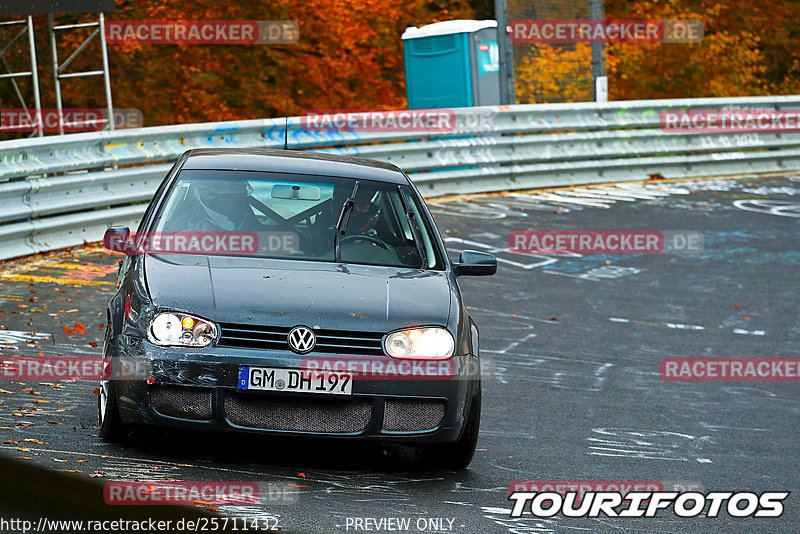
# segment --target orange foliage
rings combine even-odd
[[[670,19],[696,19],[701,21],[705,29],[704,39],[698,43],[672,44],[613,43],[608,48],[609,98],[614,100],[660,98],[739,96],[767,93],[768,89],[762,78],[766,68],[763,53],[759,48],[760,36],[745,28],[733,28],[723,23],[728,7],[724,3],[702,4],[694,9],[687,7],[687,2],[679,0],[640,0],[632,4],[626,4],[628,18]],[[610,17],[619,15],[606,13]]]
[[[800,7],[799,0],[772,0],[768,2],[741,0],[734,2],[690,0],[604,0],[606,19],[638,19],[663,20],[692,19],[702,21],[705,31],[704,39],[697,43],[611,43],[605,47],[605,58],[609,79],[609,100],[626,100],[664,98],[688,98],[800,93]],[[592,100],[591,53],[589,44],[563,45],[536,44],[527,49],[524,45],[517,45],[516,89],[519,103]],[[548,7],[555,12],[543,11],[539,18],[570,18],[562,13],[568,6],[581,4],[541,3],[542,8]]]
[[[473,12],[457,0],[432,1],[428,0],[285,0],[220,2],[216,0],[150,0],[141,3],[118,0],[119,10],[107,15],[108,20],[295,20],[301,29],[298,43],[282,45],[187,45],[127,44],[109,45],[115,108],[141,108],[147,125],[283,116],[286,108],[287,89],[290,89],[288,108],[290,115],[298,115],[305,109],[336,108],[398,108],[406,105],[402,43],[400,37],[406,27],[455,18],[472,18]],[[65,85],[65,106],[82,107],[86,105],[86,94],[94,94],[103,103],[101,86],[72,83]]]
[[[522,58],[517,68],[515,84],[518,102],[522,103],[587,101],[593,99],[591,72],[591,45],[587,43],[577,43],[571,48],[562,46],[540,45],[536,48],[537,55],[532,55]]]

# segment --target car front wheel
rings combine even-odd
[[[98,421],[100,437],[107,442],[120,442],[124,440],[127,435],[127,430],[120,417],[115,393],[113,383],[109,381],[105,381],[101,383],[97,397]]]
[[[436,467],[452,470],[458,470],[466,468],[472,462],[477,443],[479,431],[481,411],[481,388],[479,383],[478,391],[474,396],[470,407],[469,414],[460,438],[455,442],[442,445],[437,445],[428,450],[428,457]]]

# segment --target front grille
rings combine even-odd
[[[385,405],[383,429],[389,431],[415,431],[430,430],[439,426],[445,414],[445,402],[441,400],[413,399],[387,399]]]
[[[195,420],[210,420],[212,416],[212,393],[210,389],[175,386],[163,386],[155,385],[150,388],[151,405],[160,414],[173,417]]]
[[[224,400],[225,413],[229,421],[237,425],[262,429],[328,433],[347,433],[360,432],[366,428],[371,417],[372,403],[370,399],[295,399],[255,396],[227,393]]]
[[[279,327],[231,323],[220,323],[221,336],[218,345],[223,346],[283,350],[290,350],[287,337],[292,327]],[[345,330],[313,329],[316,339],[316,345],[310,353],[340,353],[364,355],[383,355],[382,342],[383,334],[378,332],[349,331]]]

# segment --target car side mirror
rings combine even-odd
[[[130,239],[130,231],[129,227],[123,226],[111,226],[105,232],[103,240],[104,246],[107,250],[115,252],[122,252],[129,256],[134,255],[134,246]]]
[[[470,250],[463,250],[460,255],[458,263],[453,264],[454,271],[456,276],[466,275],[469,276],[475,276],[492,275],[496,273],[497,267],[497,261],[494,255],[486,253]]]

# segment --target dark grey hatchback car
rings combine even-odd
[[[188,151],[180,158],[157,190],[135,233],[122,226],[106,231],[105,246],[127,254],[120,265],[116,292],[109,304],[103,354],[107,372],[97,399],[101,436],[107,440],[124,439],[130,427],[149,425],[280,435],[370,440],[419,446],[442,467],[459,468],[469,465],[474,453],[480,421],[481,391],[478,329],[461,298],[458,275],[490,275],[497,270],[493,255],[465,250],[456,263],[448,259],[443,242],[419,192],[404,173],[394,165],[363,159],[294,151],[209,149]]]

